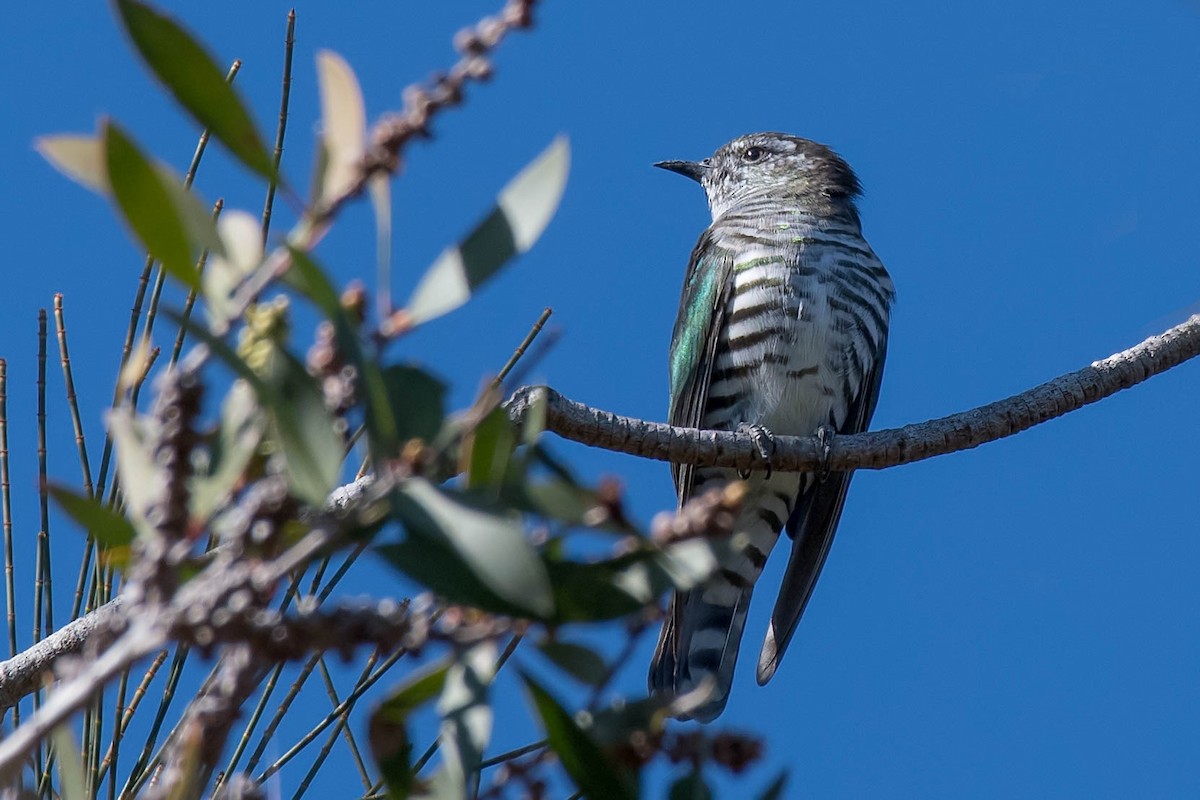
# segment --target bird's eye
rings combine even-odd
[[[756,162],[762,159],[767,154],[764,148],[757,146],[750,146],[743,154],[744,160],[748,162]]]

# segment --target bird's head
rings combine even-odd
[[[828,147],[810,140],[782,133],[767,132],[745,135],[723,145],[711,156],[701,161],[664,161],[654,165],[693,178],[704,186],[714,220],[750,199],[777,199],[784,202],[792,200],[817,213],[843,211],[854,213],[854,199],[862,193],[859,181],[848,164]]]

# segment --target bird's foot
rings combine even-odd
[[[818,449],[819,467],[818,474],[819,480],[823,482],[828,476],[830,472],[829,467],[829,459],[835,432],[832,427],[822,425],[817,428],[815,436],[818,440]]]
[[[776,447],[774,434],[767,428],[759,424],[743,423],[738,426],[738,432],[752,437],[757,454],[765,466],[766,478],[770,479],[772,472],[772,466],[771,461]],[[750,470],[741,470],[738,475],[744,480],[749,478]]]

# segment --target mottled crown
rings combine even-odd
[[[808,209],[818,213],[848,213],[856,216],[854,201],[861,193],[861,186],[849,164],[827,146],[810,140],[782,133],[766,132],[742,136],[723,145],[710,157],[698,162],[670,161],[657,165],[700,181],[706,192],[714,219],[749,201],[775,200],[782,201],[795,200]]]

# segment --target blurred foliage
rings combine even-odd
[[[550,781],[568,782],[589,798],[638,797],[641,767],[658,756],[685,763],[686,771],[669,789],[669,798],[711,798],[701,770],[707,762],[737,770],[743,766],[719,737],[674,739],[664,733],[673,706],[664,700],[602,702],[622,659],[560,636],[561,625],[578,632],[619,619],[631,638],[652,622],[665,591],[693,586],[712,571],[719,542],[698,538],[661,542],[627,519],[614,486],[586,487],[545,450],[535,414],[518,430],[500,406],[494,385],[470,409],[448,413],[445,382],[426,364],[389,359],[386,345],[427,321],[462,306],[479,286],[533,245],[552,217],[565,188],[570,147],[559,137],[503,189],[480,223],[436,258],[405,305],[394,310],[385,294],[371,315],[361,286],[338,291],[312,250],[345,202],[370,186],[383,247],[391,224],[383,170],[368,163],[366,116],[354,72],[343,58],[325,51],[318,56],[322,139],[310,204],[277,247],[265,250],[258,220],[244,210],[224,209],[219,222],[178,176],[148,155],[115,122],[104,120],[94,138],[75,134],[42,138],[37,147],[62,173],[109,197],[128,229],[169,277],[205,305],[207,325],[180,309],[166,312],[199,345],[181,366],[207,375],[221,366],[232,374],[221,399],[208,402],[219,410],[183,445],[186,464],[161,458],[164,421],[125,402],[108,416],[123,490],[119,504],[54,485],[54,500],[101,547],[105,566],[126,569],[144,556],[138,542],[163,534],[162,497],[186,496],[185,527],[168,535],[194,544],[196,561],[210,544],[232,543],[238,504],[273,477],[284,476],[289,496],[273,542],[254,540],[267,552],[288,546],[347,474],[347,455],[360,451],[368,474],[395,480],[383,513],[371,516],[340,547],[369,546],[380,558],[436,597],[444,658],[405,677],[371,713],[368,728],[375,769],[389,797],[541,796]],[[249,171],[286,189],[289,185],[234,87],[199,42],[168,16],[137,0],[116,0],[117,17],[149,70],[187,113]],[[522,671],[530,712],[545,734],[544,746],[505,760],[506,776],[485,791],[479,785],[494,722],[488,689],[509,654],[500,655],[497,630],[537,631],[537,646],[524,654],[592,699],[575,715],[530,673]],[[433,703],[441,720],[436,768],[415,759],[410,724],[416,711]],[[305,355],[292,328],[292,302],[308,303],[322,318]],[[61,734],[62,790],[69,796],[101,791],[98,781],[85,784]],[[583,559],[574,540],[586,536],[594,553],[597,535],[608,553]],[[127,784],[137,790],[150,763],[142,759]],[[761,796],[778,797],[781,782]]]

